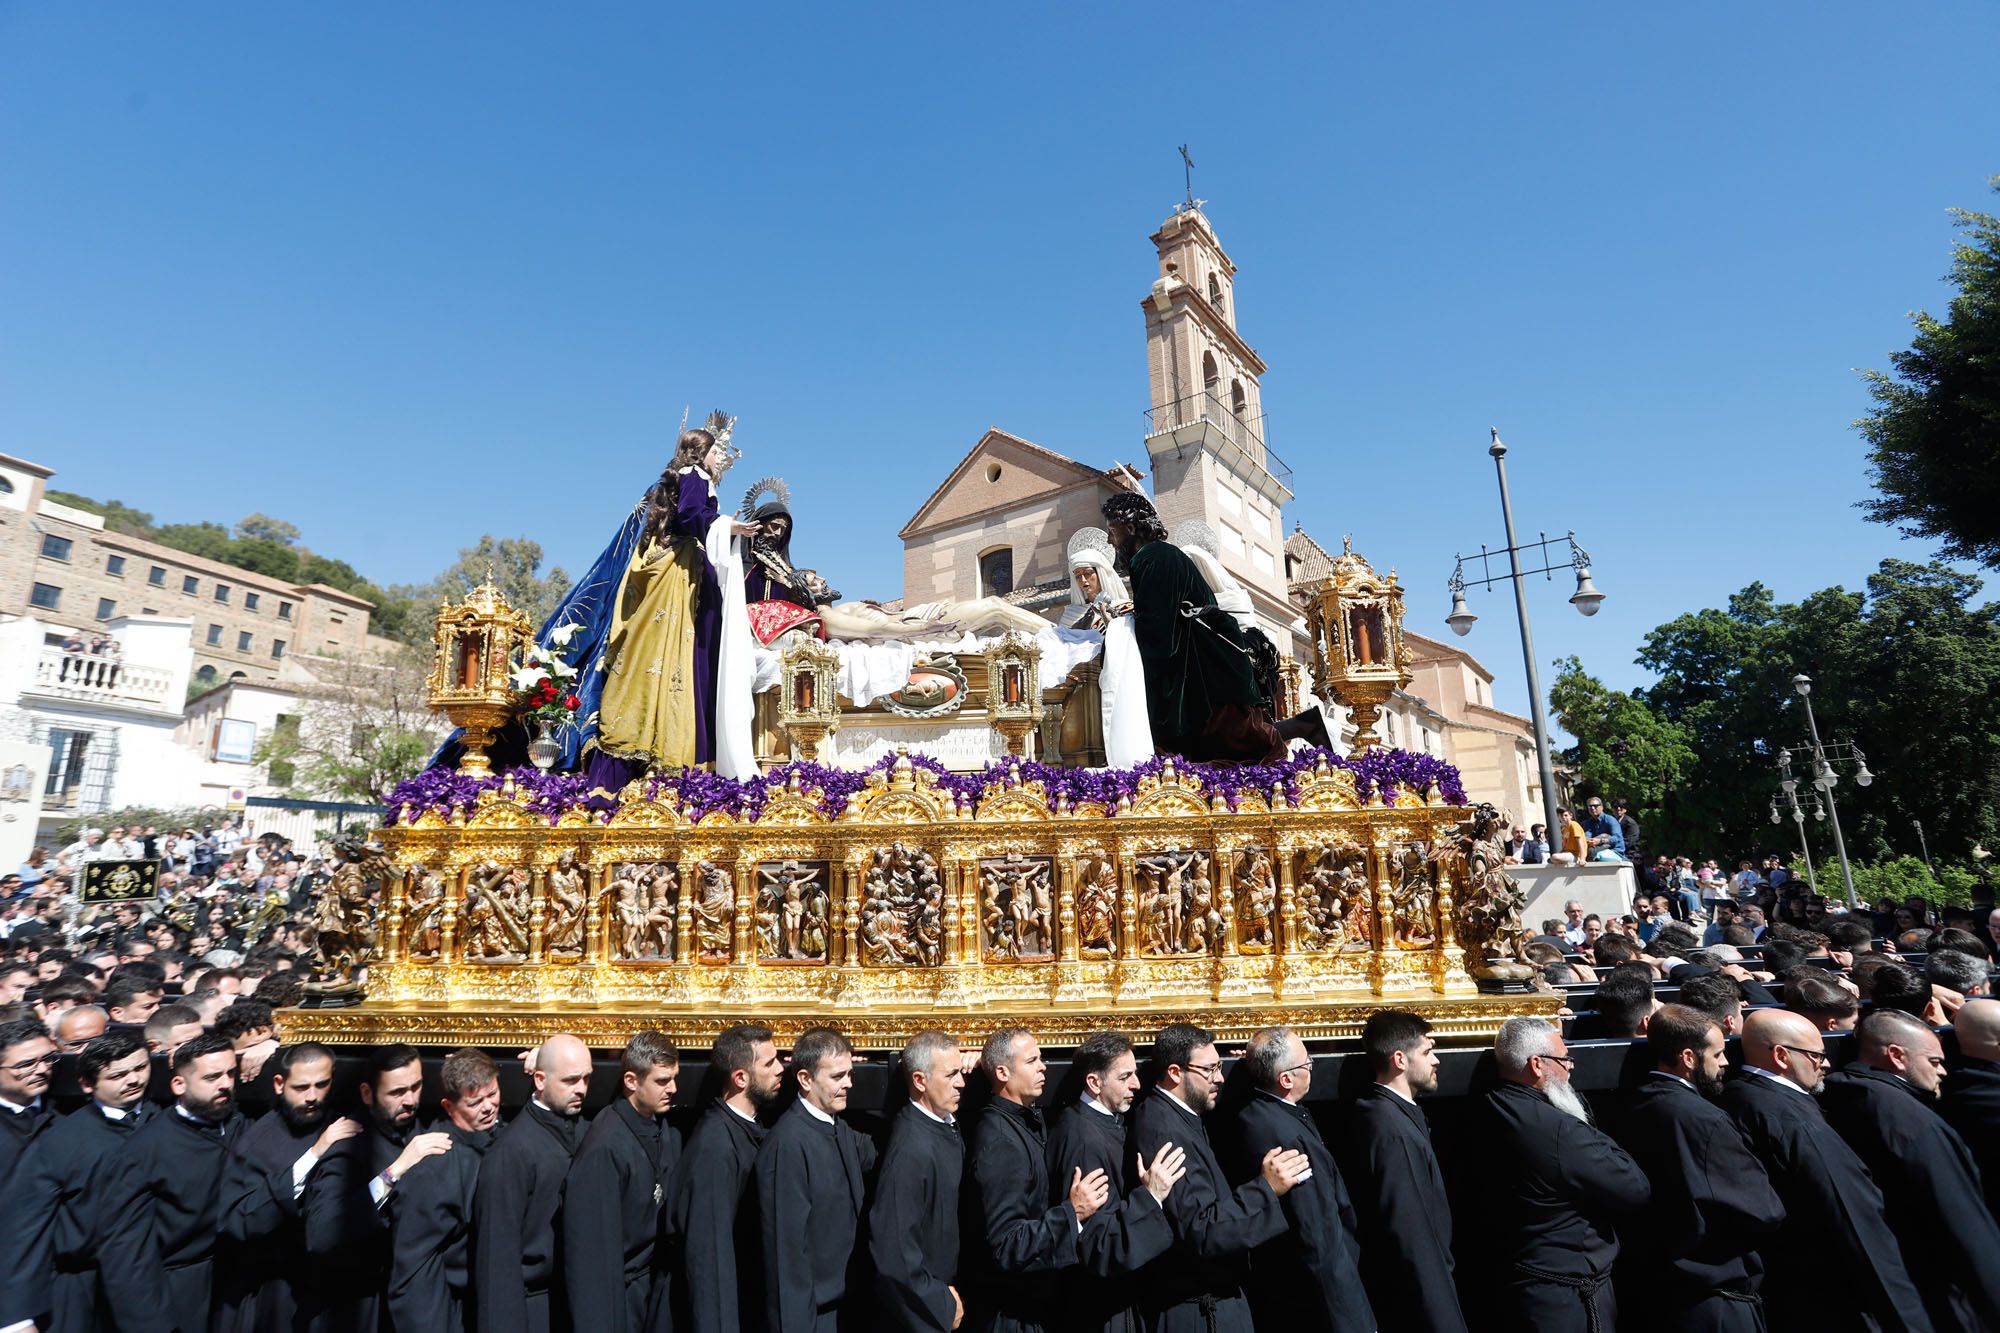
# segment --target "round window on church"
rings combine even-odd
[[[997,482],[1003,474],[1003,466],[996,462],[988,465],[985,476],[989,483]]]

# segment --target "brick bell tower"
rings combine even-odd
[[[1236,269],[1197,200],[1190,196],[1152,236],[1160,273],[1142,304],[1146,326],[1151,402],[1145,441],[1151,464],[1155,504],[1169,529],[1195,518],[1207,523],[1219,537],[1221,562],[1249,590],[1261,621],[1281,648],[1291,643],[1296,610],[1287,594],[1282,507],[1293,499],[1289,470],[1265,445],[1260,380],[1266,364],[1237,331],[1235,291]]]

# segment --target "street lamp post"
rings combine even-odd
[[[1565,535],[1569,550],[1567,561],[1524,570],[1521,555],[1532,551],[1546,561],[1555,542],[1544,536],[1537,542],[1524,544],[1517,541],[1505,464],[1507,448],[1492,427],[1489,454],[1495,461],[1510,572],[1503,576],[1490,572],[1490,557],[1499,554],[1482,546],[1477,558],[1461,554],[1447,586],[1452,595],[1452,610],[1445,620],[1456,635],[1468,634],[1477,617],[1466,604],[1465,589],[1469,586],[1487,588],[1505,576],[1513,584],[1538,761],[1546,829],[1552,845],[1560,838],[1557,798],[1545,703],[1541,692],[1526,592],[1525,578],[1535,574],[1547,576],[1560,567],[1576,573],[1577,587],[1569,602],[1586,618],[1595,614],[1604,598],[1592,581],[1589,556],[1575,541],[1573,533]],[[1464,566],[1469,557],[1481,560],[1481,577],[1468,578]]]
[[[1835,742],[1830,746],[1822,744],[1810,700],[1812,682],[1810,677],[1800,673],[1793,678],[1792,684],[1804,704],[1809,728],[1813,772],[1812,783],[1823,795],[1831,820],[1836,850],[1841,867],[1847,906],[1851,910],[1857,906],[1857,897],[1833,790],[1838,779],[1832,759],[1855,762],[1857,768],[1855,779],[1857,785],[1865,787],[1872,783],[1873,776],[1861,751],[1850,742]],[[1788,768],[1790,751],[1781,751],[1781,765]],[[1830,760],[1829,749],[1835,752]]]
[[[1817,898],[1816,875],[1804,827],[1805,813],[1796,796],[1796,779],[1792,777],[1788,762],[1781,767],[1781,791],[1786,802],[1799,839],[1811,893]],[[1771,819],[1774,824],[1780,824],[1782,819],[1775,796],[1771,805]]]

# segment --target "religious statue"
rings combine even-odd
[[[528,954],[525,903],[518,902],[517,879],[521,873],[490,860],[479,863],[469,873],[465,908],[461,920],[460,938],[466,960],[477,962],[519,962]]]
[[[817,865],[809,867],[793,859],[758,866],[757,923],[761,956],[771,961],[826,962],[827,953],[824,924],[828,891],[822,880],[826,867]],[[808,926],[816,922],[816,935]]]
[[[1274,946],[1273,920],[1277,909],[1277,885],[1270,855],[1265,849],[1252,847],[1241,853],[1242,867],[1239,876],[1241,884],[1239,920],[1240,950],[1247,954],[1269,953]]]
[[[1110,767],[1129,768],[1154,757],[1152,730],[1147,710],[1146,677],[1133,626],[1131,599],[1116,568],[1116,556],[1105,531],[1088,527],[1073,535],[1067,548],[1071,576],[1070,604],[1059,622],[1065,626],[1100,630],[1104,640],[1098,685],[1106,761]]]
[[[1145,908],[1143,953],[1153,956],[1178,956],[1222,951],[1221,916],[1216,907],[1207,854],[1199,851],[1168,851],[1136,862]]]
[[[1076,900],[1078,956],[1086,958],[1112,958],[1117,954],[1116,935],[1118,875],[1117,865],[1109,857],[1095,857],[1082,864]]]
[[[437,870],[426,867],[413,875],[404,909],[403,932],[406,950],[412,958],[435,958],[441,946],[442,915],[445,904],[444,880]]]
[[[354,969],[365,964],[374,952],[376,937],[373,897],[376,886],[394,872],[382,850],[353,834],[336,837],[331,847],[337,864],[331,880],[319,895],[313,921],[316,954],[314,973],[323,983],[345,981]]]
[[[700,887],[691,907],[694,941],[698,960],[711,963],[730,961],[733,951],[733,928],[735,916],[735,896],[730,874],[706,859],[696,864],[696,874]]]
[[[821,621],[822,608],[831,607],[840,597],[815,570],[797,568],[791,561],[790,545],[794,522],[789,489],[780,478],[766,477],[755,483],[746,494],[738,512],[739,519],[755,525],[757,531],[751,539],[745,569],[745,595],[751,631],[759,643],[770,647],[788,632],[798,631],[826,637]]]
[[[901,964],[937,966],[941,953],[938,940],[925,941],[920,925],[926,913],[941,912],[942,890],[935,860],[928,851],[898,842],[875,852],[864,880],[860,935],[864,963],[872,965]]]
[[[556,865],[548,871],[545,926],[545,950],[550,955],[581,955],[583,948],[584,923],[587,889],[587,877],[574,850],[566,850],[560,856]]]
[[[1505,851],[1500,841],[1510,822],[1491,803],[1480,803],[1469,822],[1459,827],[1456,853],[1461,889],[1456,901],[1456,925],[1466,970],[1476,981],[1502,986],[1523,984],[1536,974],[1525,953],[1528,934],[1520,916],[1526,900],[1521,887],[1504,872]]]
[[[991,961],[1036,960],[1054,958],[1052,867],[1047,861],[1012,857],[981,863],[980,871],[986,928],[986,956]]]
[[[636,960],[643,956],[643,939],[647,906],[643,881],[645,868],[636,864],[622,864],[614,867],[613,877],[604,894],[610,905],[610,928],[613,956],[621,960]]]
[[[1395,876],[1391,888],[1391,903],[1393,922],[1391,937],[1398,946],[1406,948],[1422,948],[1436,940],[1435,916],[1436,886],[1434,873],[1426,848],[1420,844],[1412,844],[1402,849],[1395,858]]]
[[[1307,851],[1302,857],[1300,929],[1301,946],[1310,949],[1366,948],[1372,939],[1365,856],[1360,847],[1328,843]]]
[[[649,876],[650,896],[643,923],[642,938],[646,956],[670,961],[675,955],[675,940],[678,880],[677,870],[670,863],[659,863],[654,866]]]

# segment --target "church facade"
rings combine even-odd
[[[1184,205],[1152,235],[1158,273],[1142,301],[1151,406],[1144,441],[1151,478],[1127,463],[1101,469],[995,427],[989,427],[904,526],[904,607],[997,595],[1052,618],[1067,600],[1066,542],[1079,528],[1104,526],[1098,507],[1104,497],[1121,489],[1147,490],[1176,540],[1197,530],[1251,596],[1260,628],[1295,662],[1308,663],[1312,647],[1303,618],[1306,592],[1332,564],[1330,555],[1300,527],[1286,535],[1283,509],[1295,499],[1289,470],[1264,439],[1261,379],[1267,365],[1236,327],[1236,267],[1200,207]],[[1406,629],[1415,658],[1411,685],[1390,700],[1377,727],[1387,744],[1447,758],[1461,769],[1471,799],[1492,802],[1525,824],[1541,806],[1538,768],[1529,721],[1492,705],[1492,674],[1467,652]]]

